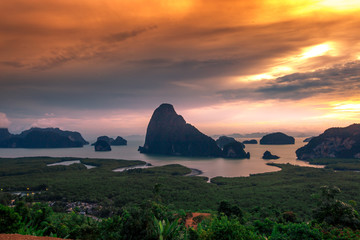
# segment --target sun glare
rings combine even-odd
[[[322,56],[329,52],[332,48],[330,45],[331,44],[323,43],[325,44],[320,44],[315,46],[309,47],[304,49],[304,51],[301,55],[301,57],[302,59],[306,59],[314,57]]]
[[[330,105],[329,111],[330,112],[325,115],[321,117],[323,118],[329,118],[343,120],[355,120],[359,118],[360,112],[360,101],[343,101],[345,102],[335,103]]]
[[[257,81],[259,80],[270,79],[274,78],[272,75],[264,73],[265,74],[260,74],[251,76],[250,79],[251,80]]]
[[[360,9],[360,5],[359,0],[320,0],[317,5],[324,7],[331,8],[331,10],[340,11],[353,11],[359,9]]]
[[[336,110],[347,112],[360,112],[360,103],[350,103],[346,104],[335,104],[337,105],[333,108]]]

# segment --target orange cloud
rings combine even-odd
[[[220,1],[216,0],[110,0],[98,1],[82,0],[78,1],[62,0],[13,0],[0,2],[0,108],[10,116],[33,115],[55,111],[64,113],[64,109],[70,108],[75,111],[107,109],[131,109],[135,112],[156,106],[164,101],[175,103],[183,109],[201,109],[208,120],[219,113],[229,119],[223,123],[231,129],[236,128],[243,117],[247,117],[248,124],[256,122],[265,127],[262,113],[266,107],[258,107],[259,102],[275,101],[284,102],[283,109],[289,109],[293,105],[306,102],[304,121],[311,121],[318,116],[323,116],[331,112],[312,112],[316,107],[313,99],[320,96],[322,105],[334,100],[341,102],[345,96],[350,97],[356,95],[358,76],[357,63],[353,62],[360,57],[360,37],[357,30],[360,23],[359,12],[360,8],[355,0],[334,1],[330,0],[302,0],[298,1],[264,0],[245,1],[231,0]],[[235,109],[232,104],[245,100],[252,103],[245,106],[246,115],[234,114]],[[277,126],[275,118],[267,124]],[[203,110],[214,105],[216,110]],[[281,109],[271,106],[276,112]],[[206,119],[199,117],[207,125]],[[109,120],[116,114],[110,114]],[[64,115],[64,119],[73,117]],[[341,74],[342,82],[337,74]]]

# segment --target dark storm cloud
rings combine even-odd
[[[322,69],[312,72],[296,73],[280,77],[274,80],[270,80],[265,83],[253,83],[254,86],[245,85],[244,88],[217,92],[226,99],[250,99],[254,100],[275,99],[285,99],[296,100],[303,99],[324,94],[333,94],[337,96],[345,94],[349,95],[354,94],[360,90],[360,61],[355,61],[340,65],[336,65],[330,68]]]

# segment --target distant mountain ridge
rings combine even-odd
[[[215,139],[219,138],[221,136],[225,135],[229,137],[238,138],[261,138],[266,135],[270,134],[272,132],[253,132],[255,133],[239,134],[241,133],[225,134],[218,134],[210,136],[213,137]],[[304,133],[300,132],[284,131],[287,135],[290,135],[294,137],[300,138],[305,137],[309,137],[314,136],[319,134],[313,133]]]
[[[24,131],[17,135],[8,133],[8,129],[0,129],[0,148],[61,148],[82,147],[88,143],[81,135],[80,133],[71,131],[64,131],[57,128],[33,128]]]

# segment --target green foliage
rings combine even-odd
[[[241,240],[264,239],[264,238],[255,233],[251,230],[240,224],[240,222],[236,219],[230,219],[226,216],[222,216],[219,218],[215,218],[209,223],[205,223],[205,220],[198,228],[200,233],[199,235],[199,239],[214,240]]]
[[[17,213],[11,208],[0,204],[0,233],[16,233],[18,230],[20,226],[20,222],[19,224],[21,218],[18,213]]]
[[[296,214],[294,212],[290,211],[285,211],[287,212],[283,212],[281,218],[283,222],[294,222],[292,223],[296,222]]]
[[[325,165],[325,168],[330,169],[344,171],[359,171],[360,169],[360,159],[356,158],[355,159],[349,158],[322,158],[320,159],[311,159],[308,161],[312,164],[321,165]]]
[[[326,239],[357,239],[359,224],[356,202],[360,201],[360,174],[352,172],[336,172],[325,169],[318,169],[275,164],[282,171],[235,178],[214,177],[209,185],[206,178],[183,176],[191,170],[180,165],[172,165],[121,172],[112,172],[113,168],[137,165],[139,161],[84,159],[79,160],[84,164],[90,164],[98,167],[87,170],[80,164],[69,166],[47,167],[45,164],[74,159],[64,158],[22,158],[20,159],[0,159],[0,186],[3,190],[0,197],[6,205],[13,197],[9,193],[17,190],[31,195],[27,198],[28,204],[17,200],[14,209],[15,220],[8,220],[23,233],[27,234],[65,237],[76,239],[156,239],[168,237],[182,239],[226,239],[227,235],[235,239],[262,239],[262,236],[274,239],[295,239],[317,237],[319,232]],[[79,201],[98,204],[97,216],[104,218],[100,221],[73,213],[68,214],[58,213],[65,210],[67,201]],[[215,213],[217,209],[219,214],[211,219],[193,219],[201,223],[198,229],[184,229],[183,225],[186,213],[205,210]],[[316,202],[311,196],[316,196],[320,187],[325,184],[338,186],[343,190],[340,196],[336,188],[323,189]],[[44,204],[32,203],[52,201],[54,205],[53,210]],[[307,224],[313,217],[321,224],[315,225]],[[344,202],[352,202],[351,206]],[[311,213],[315,207],[315,215]]]
[[[229,202],[225,201],[221,201],[219,205],[218,212],[219,214],[223,213],[224,214],[228,217],[236,217],[240,220],[242,220],[243,214],[243,213],[239,207],[235,205],[232,206]]]
[[[99,233],[100,239],[105,240],[118,239],[122,239],[122,235],[121,230],[123,227],[123,219],[119,216],[113,216],[115,217],[103,219],[99,224]]]
[[[357,230],[360,226],[360,222],[359,215],[352,206],[341,201],[336,199],[336,196],[341,192],[339,188],[333,187],[323,186],[321,189],[321,196],[319,200],[317,209],[314,210],[314,217],[317,221],[321,222],[325,222],[332,225],[344,227],[350,227]]]
[[[270,240],[319,240],[323,239],[323,235],[322,234],[318,229],[313,228],[309,225],[305,223],[290,223],[288,224],[275,224],[274,228],[269,239]]]
[[[12,195],[8,193],[0,192],[0,204],[5,205],[9,205],[12,199]]]
[[[273,228],[275,224],[276,223],[272,221],[268,218],[266,218],[262,220],[255,220],[253,224],[255,231],[263,235],[269,236],[272,232]]]
[[[178,237],[179,233],[179,229],[180,227],[177,220],[175,220],[171,222],[167,219],[162,220],[158,220],[155,216],[153,219],[153,230],[157,239],[161,240],[165,240],[174,239]]]

